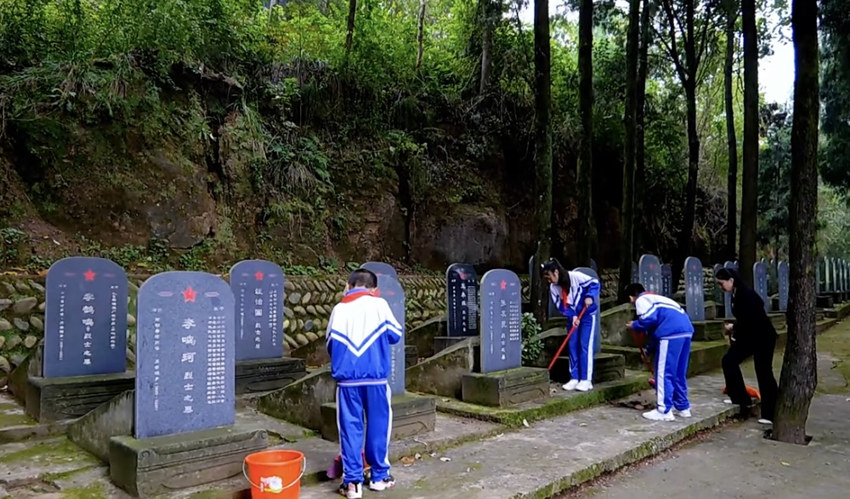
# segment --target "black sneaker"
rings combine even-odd
[[[338,490],[339,494],[348,499],[362,499],[362,483],[351,483],[347,484],[343,483]]]
[[[369,488],[374,491],[383,491],[395,487],[395,479],[391,476],[389,476],[383,480],[377,482],[373,481],[370,483]]]

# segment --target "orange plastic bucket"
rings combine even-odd
[[[243,463],[243,473],[251,486],[252,499],[298,499],[300,494],[300,482],[306,467],[306,460],[302,452],[291,450],[269,450],[247,455]]]

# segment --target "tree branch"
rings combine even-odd
[[[671,0],[660,0],[667,14],[670,40],[670,44],[664,43],[667,48],[683,86],[688,80],[688,73],[682,63],[679,54],[676,42],[676,35],[675,30],[676,22],[676,18],[672,7]],[[663,41],[663,37],[659,36],[659,39]]]

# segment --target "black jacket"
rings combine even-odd
[[[732,297],[732,312],[736,319],[734,327],[734,337],[736,341],[749,342],[778,335],[764,308],[764,301],[752,288],[746,287],[737,288]]]

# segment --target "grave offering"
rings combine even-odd
[[[236,365],[235,369],[236,393],[257,392],[281,388],[306,374],[305,360],[285,357],[285,343],[283,334],[284,306],[284,273],[279,266],[271,262],[260,260],[245,260],[234,265],[229,272],[231,289],[235,299],[235,330],[236,338],[235,345]]]
[[[433,431],[436,425],[436,402],[435,398],[406,393],[405,384],[405,294],[398,280],[389,272],[378,273],[378,290],[380,297],[386,300],[397,321],[402,327],[402,338],[400,342],[391,346],[391,373],[388,381],[392,395],[392,431],[391,438],[396,439]],[[336,403],[326,403],[321,405],[322,426],[321,430],[323,438],[333,441],[339,440],[336,416]]]
[[[46,284],[45,333],[42,353],[30,367],[25,396],[27,414],[41,423],[79,417],[133,386],[134,374],[126,370],[126,357],[128,282],[125,271],[112,261],[100,258],[72,257],[58,261],[48,269]]]
[[[234,298],[229,286],[218,277],[203,272],[166,272],[150,278],[140,289],[138,297],[137,344],[137,369],[133,436],[115,436],[110,439],[109,450],[110,477],[114,483],[131,494],[146,497],[228,478],[240,474],[244,456],[268,447],[268,436],[265,430],[247,429],[233,425],[235,416],[235,315]]]
[[[435,336],[434,341],[434,351],[439,352],[469,337],[478,335],[478,277],[473,267],[467,264],[455,263],[448,267],[446,272],[447,294],[447,309],[448,313],[447,330],[448,336]]]
[[[778,277],[779,310],[781,312],[786,312],[787,310],[789,293],[789,267],[787,262],[780,261],[777,269]]]
[[[688,257],[685,262],[685,276],[686,308],[687,312],[692,321],[705,321],[704,283],[703,270],[702,265],[699,259],[695,257]]]
[[[657,257],[653,255],[646,254],[641,257],[639,262],[640,278],[639,282],[643,285],[646,290],[653,293],[658,294],[662,294],[661,271],[661,264]]]
[[[764,262],[758,262],[754,264],[753,271],[753,275],[754,289],[764,302],[765,312],[770,313],[770,302],[768,294],[767,267]]]
[[[672,298],[675,292],[673,288],[672,273],[672,268],[670,264],[663,264],[661,267],[661,281],[662,285],[661,294],[666,297]]]
[[[498,407],[504,407],[549,396],[548,385],[549,381],[548,370],[538,368],[522,367],[521,294],[520,280],[513,272],[502,269],[487,271],[481,282],[481,322],[480,373],[466,373],[462,379],[462,397],[465,402]]]

